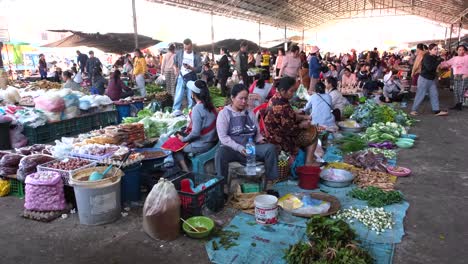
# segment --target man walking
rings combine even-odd
[[[86,54],[82,54],[79,50],[76,51],[77,55],[77,63],[80,68],[80,70],[82,74],[85,73],[85,70],[88,59],[88,56]]]
[[[250,83],[249,78],[247,73],[248,71],[248,60],[247,47],[247,43],[243,41],[240,45],[240,50],[235,58],[236,64],[235,64],[239,77],[240,75],[245,86],[249,87]]]
[[[94,53],[93,51],[89,51],[89,58],[86,63],[86,69],[88,76],[89,79],[93,80],[93,78],[95,74],[97,68],[102,68],[102,64],[98,58],[96,57],[94,57]]]
[[[184,96],[186,92],[188,108],[190,109],[192,107],[193,101],[191,97],[191,90],[186,87],[187,82],[191,81],[195,81],[198,79],[197,74],[201,73],[202,69],[202,61],[199,53],[193,51],[193,47],[191,39],[185,39],[183,43],[184,45],[184,49],[177,52],[174,61],[174,72],[177,77],[177,81],[172,116],[178,116],[182,114],[181,108]]]

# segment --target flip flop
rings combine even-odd
[[[413,116],[417,116],[420,114],[418,112],[414,111],[410,112],[410,115]]]
[[[435,114],[435,116],[448,116],[448,112],[444,111],[440,111],[439,113]]]

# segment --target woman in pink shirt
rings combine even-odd
[[[464,98],[464,93],[468,86],[468,55],[465,55],[467,48],[463,45],[458,45],[457,50],[458,56],[454,57],[447,61],[441,63],[441,68],[445,68],[452,67],[453,71],[454,79],[454,85],[455,105],[452,109],[461,111]]]
[[[280,70],[281,70],[284,57],[285,51],[284,53],[284,49],[280,48],[279,50],[278,48],[278,55],[276,59],[275,69],[276,77],[279,77]]]
[[[341,83],[341,87],[351,87],[356,86],[357,82],[356,75],[352,73],[351,72],[349,68],[345,68],[344,71],[344,73],[342,77]]]

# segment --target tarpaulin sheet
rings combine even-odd
[[[206,245],[206,249],[210,260],[214,263],[230,263],[234,264],[249,263],[269,263],[273,264],[286,263],[282,258],[284,252],[289,246],[305,238],[305,234],[306,218],[296,217],[281,211],[279,217],[280,223],[272,226],[267,227],[255,224],[255,220],[254,216],[242,213],[238,214],[224,229],[239,232],[241,237],[236,241],[239,245],[226,250],[222,248],[214,251],[210,240]],[[369,231],[363,224],[354,222],[351,225],[357,234],[362,246],[368,250],[374,258],[378,264],[388,264],[392,263],[394,248],[395,243],[399,243],[404,234],[403,225],[403,221],[408,204],[407,202],[402,203],[388,206],[384,209],[394,213],[395,224],[392,230],[388,230],[378,236],[373,231]],[[347,193],[355,187],[354,185],[346,188],[331,188],[320,184],[320,189],[314,190],[325,192],[338,198],[343,208],[364,206],[366,202],[348,197]],[[307,192],[312,191],[303,190],[298,187],[296,182],[289,181],[276,184],[274,188],[283,196],[288,193]],[[219,242],[219,238],[214,238],[217,242]]]

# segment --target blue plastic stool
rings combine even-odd
[[[190,158],[192,163],[192,171],[195,173],[204,173],[204,167],[207,162],[214,159],[215,155],[216,152],[220,144],[219,141],[213,148],[206,152],[192,157]]]

